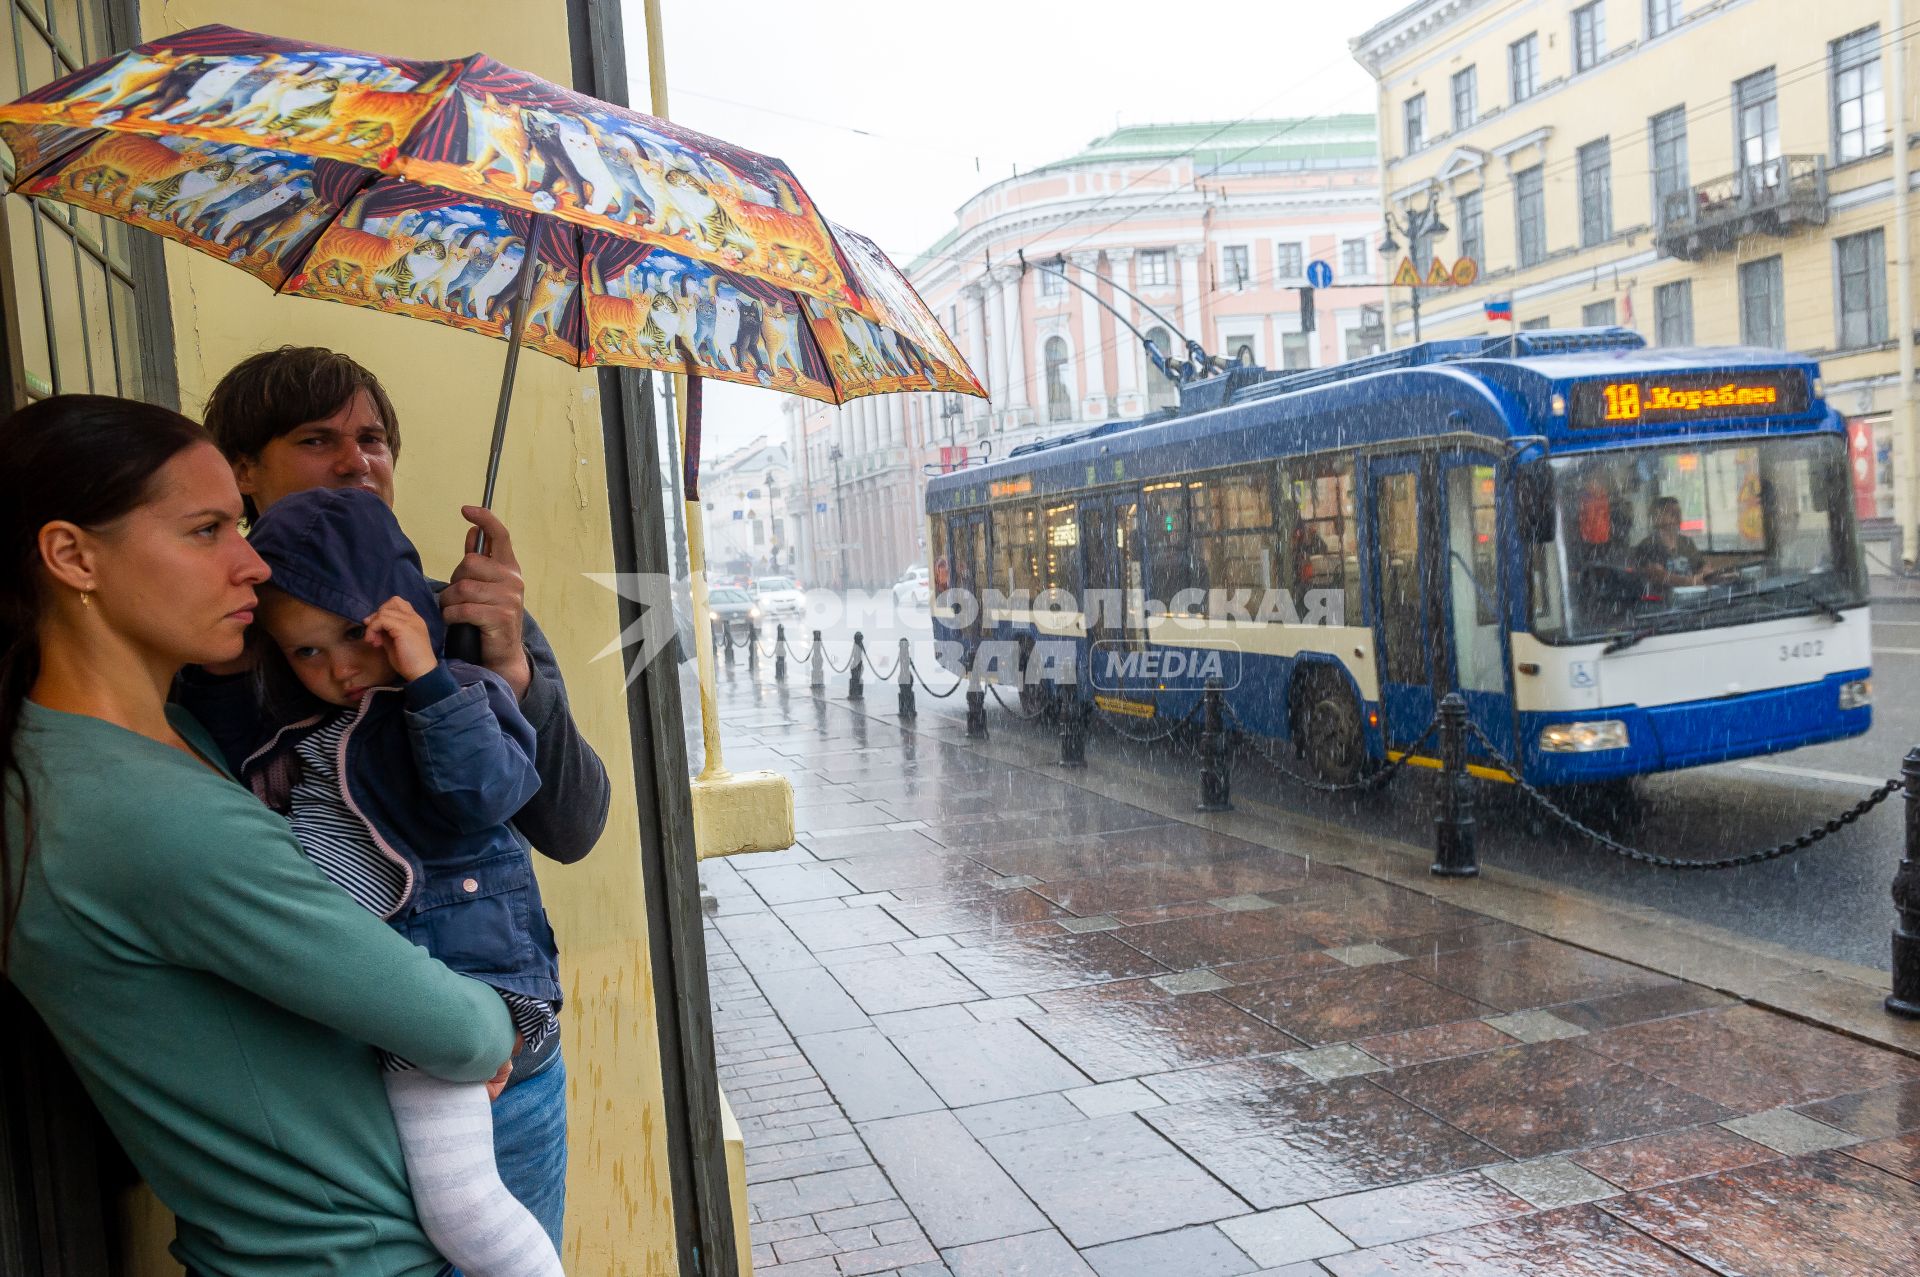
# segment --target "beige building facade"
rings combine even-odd
[[[1387,330],[1394,345],[1425,339],[1508,333],[1508,321],[1487,319],[1487,301],[1511,299],[1514,328],[1625,325],[1656,345],[1746,345],[1796,350],[1821,360],[1828,401],[1850,421],[1856,498],[1875,571],[1914,557],[1914,471],[1902,424],[1902,274],[1910,274],[1912,237],[1898,234],[1904,215],[1892,141],[1912,112],[1902,107],[1898,85],[1913,83],[1912,55],[1897,3],[1876,0],[1419,0],[1352,40],[1353,55],[1379,82],[1383,205],[1395,217],[1433,205],[1444,229],[1431,248],[1446,261],[1472,256],[1481,267],[1472,287],[1390,291]]]

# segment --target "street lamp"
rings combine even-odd
[[[956,448],[957,422],[965,415],[965,408],[959,395],[950,393],[943,397],[943,405],[939,415],[946,428],[948,444],[947,456],[942,468],[943,473],[952,469]]]
[[[1384,211],[1385,236],[1378,250],[1388,261],[1401,250],[1394,236],[1396,229],[1407,238],[1410,260],[1419,254],[1422,240],[1444,236],[1449,232],[1437,212],[1438,188],[1429,188],[1426,206],[1422,209],[1404,211],[1397,222],[1391,209]],[[1420,342],[1420,285],[1416,282],[1411,291],[1414,342]],[[1421,269],[1421,263],[1413,261],[1416,273]]]
[[[842,448],[836,443],[830,446],[829,459],[833,466],[836,510],[840,556],[840,584],[843,591],[850,588],[844,506],[842,495],[841,463],[843,456]]]

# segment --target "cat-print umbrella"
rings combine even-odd
[[[81,69],[0,108],[0,137],[15,155],[14,192],[84,206],[224,259],[286,294],[329,299],[453,325],[510,341],[486,489],[490,501],[517,356],[522,344],[581,367],[615,365],[683,372],[839,403],[873,393],[935,389],[984,396],[986,391],[902,274],[871,241],[826,221],[784,162],[582,95],[481,55],[439,62],[404,60],[211,26],[160,38]]]

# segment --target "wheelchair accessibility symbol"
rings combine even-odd
[[[1569,667],[1569,677],[1571,686],[1578,689],[1592,688],[1597,686],[1597,676],[1596,663],[1592,661],[1573,661]]]

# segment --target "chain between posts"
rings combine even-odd
[[[1789,841],[1750,853],[1705,860],[1688,860],[1653,854],[1627,845],[1581,822],[1520,776],[1513,764],[1500,752],[1480,726],[1469,719],[1468,726],[1486,752],[1521,792],[1580,836],[1619,856],[1655,867],[1678,870],[1716,870],[1736,868],[1770,861],[1811,848],[1831,835],[1852,824],[1904,787],[1904,780],[1896,778],[1886,781],[1849,809]]]
[[[957,680],[955,684],[943,692],[935,690],[925,679],[918,669],[917,664],[909,653],[908,657],[911,673],[923,690],[937,699],[949,698],[961,690],[966,684],[967,680],[963,678]]]
[[[1154,744],[1173,738],[1179,730],[1194,719],[1202,707],[1203,701],[1197,699],[1182,718],[1157,732],[1144,735],[1138,735],[1121,728],[1108,711],[1096,704],[1093,719],[1103,724],[1120,737],[1138,744]]]
[[[996,703],[1005,711],[1022,720],[1031,721],[1042,717],[1045,713],[1044,709],[1029,713],[1015,706],[1009,706],[1000,695],[997,685],[988,683],[987,687]]]

